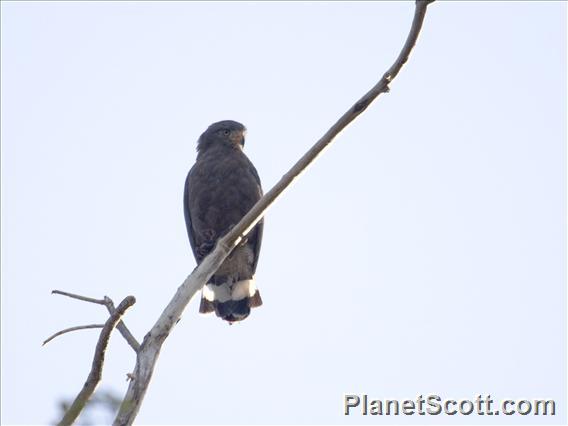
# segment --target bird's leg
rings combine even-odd
[[[201,234],[203,239],[207,241],[212,241],[215,239],[216,235],[215,231],[212,229],[207,229],[203,231],[202,232]]]

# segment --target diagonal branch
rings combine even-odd
[[[90,373],[82,389],[77,396],[59,424],[59,426],[70,425],[75,421],[90,397],[93,393],[97,385],[101,378],[105,353],[111,333],[126,310],[136,302],[134,296],[129,296],[124,299],[110,316],[106,322],[102,330],[97,343]]]
[[[236,226],[217,242],[215,249],[200,263],[177,290],[174,296],[145,338],[137,355],[137,361],[129,387],[113,425],[131,425],[137,415],[153,373],[153,370],[163,343],[180,317],[186,306],[194,295],[202,287],[230,253],[265,214],[267,210],[292,182],[312,163],[343,129],[367,108],[369,104],[381,94],[388,91],[388,85],[401,70],[417,40],[430,0],[417,0],[415,7],[415,13],[408,37],[397,59],[377,84],[349,109],[325,134],[281,179],[272,189],[261,198]]]
[[[56,294],[65,296],[86,302],[98,304],[106,306],[107,309],[111,315],[115,312],[114,302],[107,296],[104,297],[104,299],[96,299],[83,296],[63,291],[57,290],[52,290],[51,294]],[[116,327],[120,332],[127,342],[132,348],[135,352],[139,352],[140,345],[136,339],[131,333],[126,326],[122,320],[120,320]],[[45,341],[44,344],[55,337],[56,337],[56,334]],[[74,331],[69,329],[68,331]]]

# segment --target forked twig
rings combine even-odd
[[[77,418],[95,389],[101,378],[105,353],[111,333],[126,310],[137,301],[133,296],[127,296],[119,305],[110,316],[104,325],[98,340],[92,362],[91,370],[83,387],[58,425],[60,426],[71,425]]]
[[[87,302],[106,306],[107,309],[111,315],[115,312],[114,302],[108,296],[104,296],[104,299],[97,299],[63,291],[57,290],[52,290],[51,294],[56,294],[65,296],[79,300]],[[139,342],[135,338],[128,329],[122,320],[120,320],[116,327],[120,332],[121,334],[136,353],[138,353],[140,346]],[[45,340],[44,344],[56,336],[54,335],[46,341]],[[95,328],[93,327],[83,327],[86,328]],[[70,329],[66,329],[69,331],[74,331]],[[60,334],[64,334],[61,331]]]

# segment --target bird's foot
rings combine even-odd
[[[196,251],[201,259],[208,255],[211,252],[215,245],[215,241],[206,241],[199,246]]]

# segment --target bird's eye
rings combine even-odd
[[[230,130],[226,129],[225,129],[222,131],[223,135],[228,136],[230,134]]]

